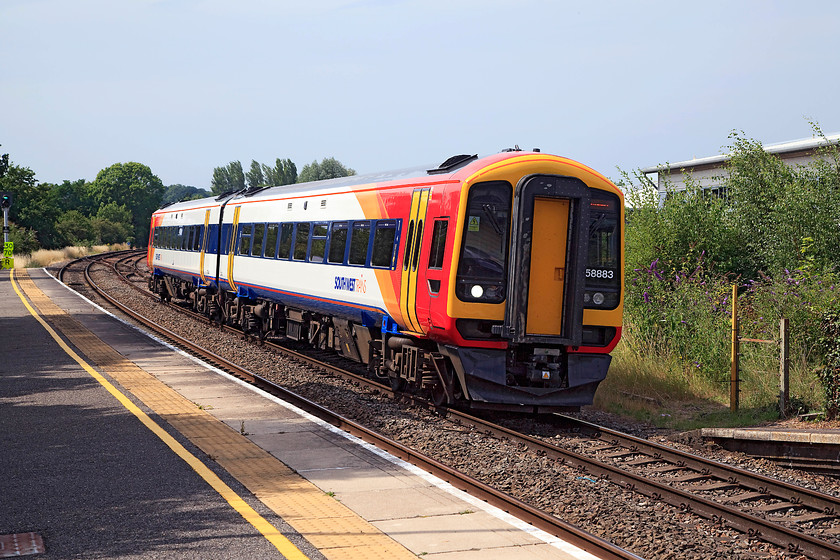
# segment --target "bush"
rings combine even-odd
[[[816,372],[823,386],[825,401],[826,418],[830,420],[837,418],[840,408],[840,313],[833,311],[825,314],[820,324],[822,333],[819,341],[825,355],[825,365],[816,368]]]

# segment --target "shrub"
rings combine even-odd
[[[825,354],[825,364],[815,370],[822,384],[824,390],[826,418],[831,420],[835,419],[840,411],[840,313],[833,311],[825,314],[821,322],[822,336],[819,341]]]

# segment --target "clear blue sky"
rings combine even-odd
[[[234,160],[273,163],[276,158],[291,158],[298,166],[332,156],[361,173],[437,163],[456,153],[490,154],[515,144],[577,159],[616,179],[616,166],[626,170],[720,153],[734,128],[766,144],[812,136],[808,118],[818,121],[826,133],[840,131],[840,1],[664,1],[568,2],[541,0],[239,0],[0,0],[0,153],[9,153],[13,163],[31,168],[41,182],[94,178],[99,170],[117,162],[138,161],[149,166],[165,183],[209,187],[213,168]]]

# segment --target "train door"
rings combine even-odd
[[[417,314],[418,293],[422,290],[427,302],[428,296],[425,287],[418,287],[420,256],[425,226],[430,189],[425,187],[424,189],[415,189],[412,194],[405,248],[403,255],[400,296],[401,310],[405,325],[401,325],[408,331],[419,333],[424,332]]]
[[[517,186],[514,193],[510,265],[508,273],[508,294],[503,335],[517,343],[542,343],[580,345],[582,332],[583,296],[587,236],[585,229],[589,221],[589,189],[579,178],[537,175],[523,179]]]
[[[570,200],[565,198],[536,198],[534,202],[533,219],[533,239],[531,249],[532,254],[529,273],[529,289],[531,294],[540,294],[539,297],[528,297],[526,321],[526,334],[533,335],[561,336],[563,332],[563,312],[567,262],[567,243],[569,220]]]
[[[206,253],[208,249],[209,230],[209,226],[211,210],[207,209],[205,212],[204,222],[204,226],[202,230],[202,236],[199,247],[200,254],[199,255],[199,272],[202,284],[203,285],[207,285],[207,278],[211,273],[211,269],[205,266]]]

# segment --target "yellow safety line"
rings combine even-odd
[[[14,268],[10,274],[10,280],[15,291],[29,312],[45,329],[64,351],[98,382],[181,458],[216,491],[247,521],[251,524],[289,560],[310,560],[303,553],[264,518],[250,506],[211,470],[186,449],[104,377],[96,371],[65,343],[46,321],[33,309],[19,289],[14,277]]]

